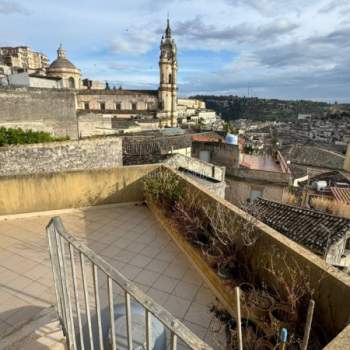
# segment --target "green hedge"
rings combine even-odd
[[[68,137],[52,137],[49,133],[40,131],[34,131],[30,129],[28,130],[24,130],[20,128],[8,128],[0,127],[0,146],[12,145],[21,144],[28,144],[49,142],[60,141],[68,140]]]

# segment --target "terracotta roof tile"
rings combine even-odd
[[[337,201],[340,201],[345,203],[350,204],[350,188],[332,187],[330,189],[333,195]]]
[[[350,230],[350,220],[345,218],[335,216],[322,212],[279,203],[259,198],[255,202],[250,212],[263,222],[291,239],[320,254],[324,253],[330,245],[342,239],[345,233]]]

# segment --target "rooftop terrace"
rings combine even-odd
[[[270,156],[259,156],[246,154],[242,154],[242,159],[240,163],[241,166],[254,170],[259,170],[275,172],[281,172],[282,170],[279,164],[277,164],[275,160]]]
[[[330,344],[326,349],[344,349],[350,335],[349,317],[350,313],[350,278],[343,273],[328,265],[313,253],[287,238],[262,222],[250,219],[249,215],[226,201],[212,194],[189,178],[166,166],[154,165],[118,167],[111,169],[87,170],[29,176],[0,177],[0,214],[4,215],[93,206],[88,209],[67,209],[59,213],[67,232],[78,237],[88,246],[133,282],[214,348],[221,348],[214,342],[222,336],[211,331],[216,322],[209,310],[209,305],[215,302],[214,294],[232,317],[236,317],[234,307],[236,299],[231,287],[245,282],[263,281],[253,286],[257,292],[262,293],[261,286],[272,289],[280,277],[285,281],[292,268],[292,273],[301,271],[301,282],[305,281],[314,290],[315,310],[314,319],[328,337],[321,345]],[[51,213],[39,216],[37,214],[0,221],[0,267],[1,275],[0,316],[1,336],[13,331],[36,316],[39,311],[51,304],[56,304],[52,284],[47,242],[44,227],[55,213]],[[195,231],[196,237],[187,236],[197,228],[188,231],[187,216],[181,216],[181,207],[175,208],[173,200],[189,211],[185,212],[201,220],[199,227],[204,227],[212,240],[216,239],[213,232],[224,223],[224,231],[233,247],[241,247],[232,256],[238,267],[232,273],[242,269],[241,279],[225,279],[208,263],[198,245],[199,231]],[[101,294],[106,295],[106,280],[99,282]],[[305,324],[306,312],[299,312],[300,324]],[[119,203],[141,202],[148,200],[149,206]],[[155,200],[159,189],[162,201],[152,201],[151,192]],[[271,266],[276,269],[272,276],[265,267]],[[107,301],[101,297],[102,308]],[[195,272],[194,267],[200,273],[204,280]],[[251,230],[248,236],[240,234]],[[156,221],[147,208],[157,217]],[[174,184],[176,192],[170,191]],[[282,295],[277,302],[285,300]],[[115,293],[116,299],[122,295]],[[180,189],[183,197],[178,196]]]
[[[223,342],[216,330],[215,321],[209,307],[217,301],[202,279],[168,235],[144,205],[126,204],[125,205],[97,207],[78,210],[67,210],[60,214],[67,231],[77,236],[90,248],[97,253],[145,292],[159,304],[163,306],[197,335],[215,348],[219,342]],[[25,217],[0,221],[0,272],[1,276],[0,293],[0,338],[27,323],[38,315],[45,308],[56,303],[47,239],[45,228],[52,214]],[[106,290],[106,280],[100,282],[100,288]],[[108,300],[101,300],[103,306]]]

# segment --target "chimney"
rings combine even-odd
[[[350,173],[350,144],[349,142],[347,149],[346,156],[345,154],[344,167],[343,165],[344,170],[349,171]]]

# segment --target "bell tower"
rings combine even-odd
[[[159,62],[160,72],[159,100],[160,114],[162,118],[167,119],[171,126],[176,126],[177,124],[176,102],[177,96],[177,88],[176,84],[177,80],[177,69],[176,46],[174,39],[173,40],[169,20],[167,18],[167,26],[164,34],[162,37],[160,47],[160,58]]]

